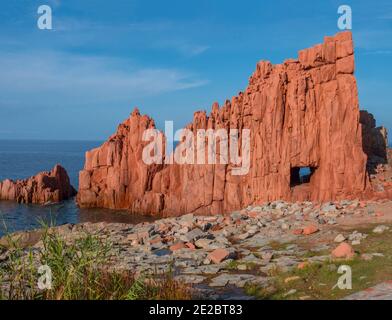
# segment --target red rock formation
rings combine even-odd
[[[366,170],[366,155],[363,150],[362,134],[356,82],[354,75],[354,60],[352,36],[350,32],[342,32],[333,37],[326,37],[324,43],[301,51],[297,60],[290,59],[279,65],[274,65],[266,61],[259,62],[246,90],[220,107],[215,102],[209,115],[204,111],[195,112],[193,121],[187,127],[194,132],[198,129],[213,128],[224,128],[251,129],[251,160],[249,174],[242,176],[231,175],[232,165],[146,165],[141,158],[143,148],[147,143],[142,141],[142,134],[145,129],[154,127],[153,120],[135,110],[128,119],[119,126],[117,132],[100,147],[87,152],[84,170],[80,172],[80,181],[77,201],[81,207],[101,207],[123,209],[138,213],[172,215],[190,212],[212,214],[236,210],[252,204],[279,199],[292,200],[327,200],[360,197],[368,191],[369,182]],[[310,167],[312,173],[307,183],[300,184],[299,171],[301,167]]]
[[[76,194],[76,190],[72,187],[67,173],[65,169],[59,165],[57,165],[49,172],[42,172],[37,174],[37,175],[24,180],[13,181],[8,179],[0,182],[0,200],[9,200],[16,201],[20,203],[29,203],[42,204],[62,201],[70,198]]]
[[[364,150],[368,157],[368,164],[387,163],[387,149],[388,145],[387,132],[386,128],[381,126],[376,128],[376,121],[372,115],[366,111],[360,111],[360,122],[362,126],[363,144]]]

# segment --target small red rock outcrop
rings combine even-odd
[[[208,259],[210,259],[213,263],[217,264],[221,262],[230,256],[230,252],[228,250],[220,248],[221,249],[216,249],[210,253],[209,252]]]
[[[153,164],[149,166],[142,161],[143,148],[148,143],[142,141],[143,130],[155,127],[153,120],[136,109],[131,115],[103,145],[86,153],[85,167],[81,172],[77,202],[82,207],[101,207],[128,210],[135,213],[173,215],[188,213],[211,214],[234,211],[250,205],[280,199],[291,201],[316,200],[323,201],[369,197],[370,181],[366,170],[367,156],[364,150],[356,81],[354,74],[354,52],[351,32],[343,32],[331,37],[325,37],[324,43],[299,52],[299,59],[290,59],[279,65],[273,65],[267,61],[259,62],[246,90],[220,106],[215,102],[209,115],[204,111],[195,112],[193,120],[187,127],[195,134],[197,129],[231,129],[250,129],[250,169],[247,175],[240,176],[232,174],[233,166],[228,164],[184,165]],[[303,166],[310,168],[310,177],[304,182],[300,177],[300,170]]]
[[[302,234],[305,235],[310,235],[315,233],[319,231],[319,228],[316,226],[312,224],[307,226],[302,229]]]
[[[355,253],[352,247],[348,243],[344,242],[343,242],[338,246],[331,252],[331,256],[334,258],[338,258],[351,259],[353,256],[354,258]]]
[[[69,177],[65,169],[59,165],[56,165],[51,171],[38,173],[37,175],[27,179],[14,181],[9,179],[0,182],[0,200],[9,200],[16,201],[20,203],[26,203],[43,204],[63,201],[76,195],[76,190],[71,186]]]

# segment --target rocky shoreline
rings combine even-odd
[[[369,202],[344,200],[338,202],[316,203],[308,202],[288,203],[281,200],[258,206],[251,206],[227,215],[199,216],[188,214],[180,217],[160,219],[150,223],[130,224],[108,223],[85,223],[73,225],[69,224],[52,228],[55,232],[71,242],[88,233],[112,244],[107,262],[108,271],[131,271],[138,275],[173,272],[175,280],[192,285],[197,292],[210,299],[216,299],[224,297],[248,298],[242,289],[249,285],[266,288],[274,281],[274,275],[278,272],[287,272],[315,263],[332,261],[338,258],[346,259],[353,258],[355,247],[367,239],[367,234],[355,231],[345,232],[342,228],[359,224],[379,223],[374,232],[383,232],[389,229],[385,224],[392,220],[392,201],[379,201]],[[24,248],[31,248],[35,251],[43,250],[40,230],[16,233],[11,236]],[[0,264],[7,261],[7,249],[0,256]],[[0,246],[6,248],[9,238],[3,237],[0,241]],[[377,257],[377,252],[366,256],[360,258],[371,259],[373,254]]]
[[[331,37],[325,37],[323,43],[298,52],[298,59],[289,59],[275,66],[265,60],[258,63],[246,89],[220,106],[214,102],[211,112],[197,111],[187,129],[195,140],[199,130],[251,130],[248,172],[243,175],[233,174],[239,163],[195,163],[193,147],[189,163],[144,162],[143,156],[147,143],[145,131],[155,129],[154,120],[135,109],[129,118],[119,125],[117,130],[102,146],[86,152],[84,168],[80,172],[76,201],[80,208],[104,208],[122,210],[131,214],[143,214],[159,217],[156,221],[133,224],[103,222],[70,224],[49,228],[70,244],[87,234],[109,243],[110,250],[105,265],[106,271],[117,272],[126,271],[140,277],[171,273],[176,281],[193,287],[197,295],[208,299],[231,298],[249,299],[249,287],[269,290],[281,275],[287,275],[283,282],[288,283],[301,277],[289,273],[325,263],[328,270],[335,270],[338,261],[384,259],[384,254],[378,248],[358,249],[370,234],[381,234],[392,231],[388,224],[392,222],[392,150],[388,148],[386,128],[376,126],[375,118],[365,111],[360,111],[354,74],[354,49],[351,32],[343,32]],[[21,203],[47,204],[68,199],[76,195],[66,171],[59,164],[49,171],[24,180],[0,182],[0,200],[12,200]],[[15,246],[34,256],[45,249],[41,230],[15,233],[0,239],[0,268],[6,265]],[[195,150],[205,158],[210,146],[204,143]],[[297,293],[292,287],[280,297],[287,298]],[[222,141],[220,137],[219,153],[224,155]],[[240,158],[245,159],[244,139]],[[367,231],[355,229],[366,225]],[[302,170],[309,172],[301,176]],[[177,146],[174,152],[182,149]]]

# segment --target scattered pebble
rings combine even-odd
[[[340,243],[341,242],[345,241],[346,239],[344,235],[340,234],[336,236],[334,240],[334,242]]]
[[[389,227],[384,225],[380,225],[378,226],[373,229],[373,233],[381,234],[382,233],[387,230],[389,230]]]
[[[284,282],[287,284],[287,283],[297,280],[301,279],[300,278],[299,276],[293,276],[285,278]]]
[[[283,295],[286,297],[294,294],[298,291],[296,289],[292,289],[290,290],[286,293]]]

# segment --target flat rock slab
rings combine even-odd
[[[392,300],[392,280],[391,280],[384,282],[377,285],[364,290],[353,294],[346,297],[342,300]]]
[[[173,278],[177,281],[182,282],[188,284],[197,284],[202,283],[205,279],[205,277],[198,275],[180,275]]]
[[[246,284],[251,282],[254,284],[263,285],[267,283],[268,282],[268,278],[263,277],[259,277],[249,274],[222,274],[212,279],[212,280],[209,285],[209,286],[214,287],[224,287],[227,285],[234,285],[240,288],[243,288]]]

